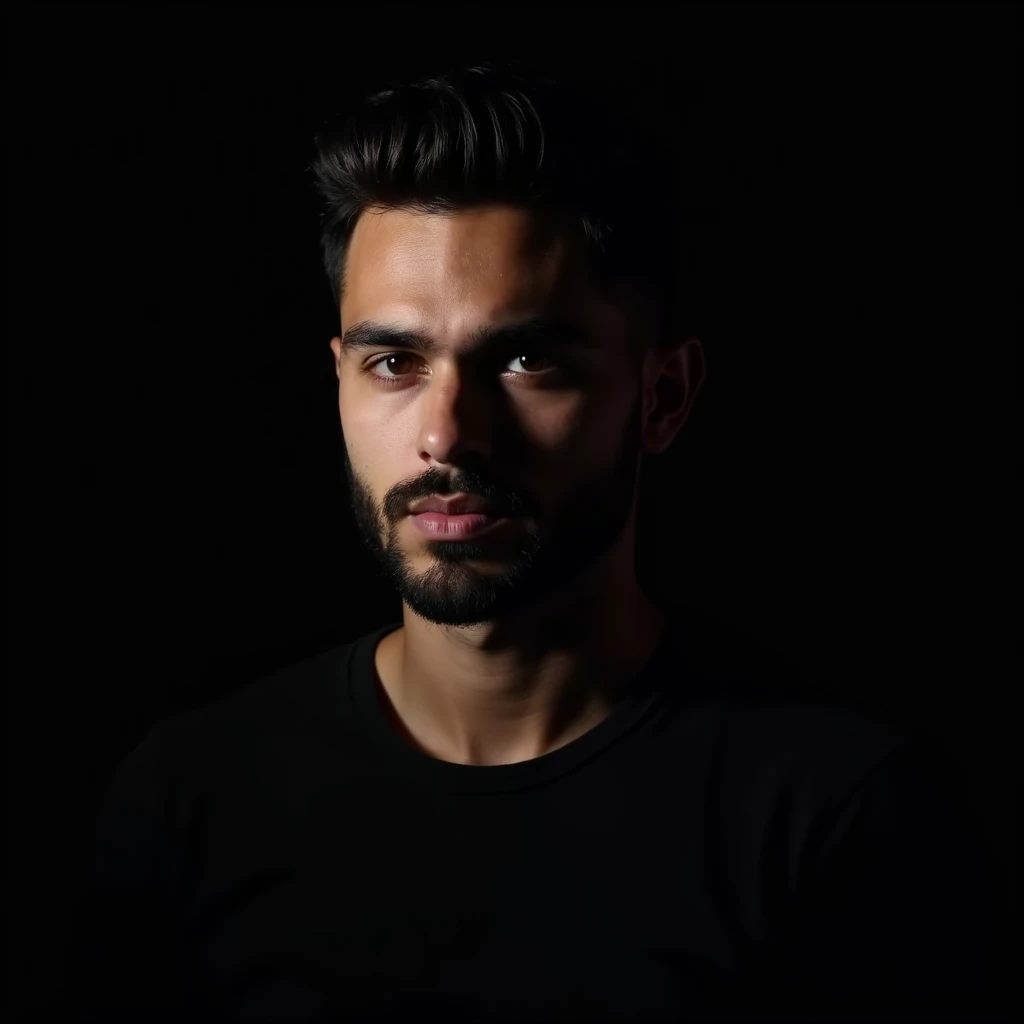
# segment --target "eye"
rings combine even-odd
[[[379,377],[385,380],[395,380],[410,371],[410,365],[414,358],[410,353],[396,352],[386,354],[374,360],[365,367],[365,371],[372,376]]]
[[[415,365],[419,360],[414,354],[403,352],[391,352],[376,357],[363,367],[362,372],[379,384],[386,386],[394,386],[402,383],[403,379],[415,371]],[[505,365],[505,375],[514,379],[529,380],[536,378],[548,379],[557,368],[547,356],[533,352],[521,352],[509,360]]]
[[[546,356],[533,352],[515,355],[506,366],[514,373],[532,375],[544,372],[552,368]]]

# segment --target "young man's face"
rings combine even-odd
[[[579,576],[621,538],[633,507],[640,456],[642,392],[638,366],[627,343],[628,312],[600,296],[588,279],[583,251],[553,220],[518,209],[490,206],[454,214],[434,215],[401,210],[366,212],[357,222],[346,261],[346,286],[341,308],[342,338],[333,339],[348,476],[357,528],[405,602],[427,621],[451,625],[478,623],[520,610]],[[467,494],[487,499],[505,519],[481,533],[453,541],[433,538],[410,514],[410,507],[428,497]],[[479,345],[480,333],[530,320],[551,322],[534,330],[533,340]],[[413,348],[408,340],[366,339],[367,324],[417,333],[430,341],[430,351]],[[347,344],[362,332],[362,344]]]

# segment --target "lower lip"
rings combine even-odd
[[[457,540],[479,535],[507,521],[505,517],[496,517],[480,514],[464,514],[450,515],[434,512],[426,512],[409,516],[415,528],[423,534],[439,540]]]

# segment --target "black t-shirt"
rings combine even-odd
[[[74,966],[74,1007],[101,1020],[244,1020],[645,1021],[779,1019],[985,1019],[996,999],[1003,893],[980,819],[950,764],[927,745],[863,712],[790,692],[756,660],[743,666],[689,622],[674,623],[622,702],[593,730],[541,758],[508,765],[472,766],[435,760],[407,743],[387,719],[373,667],[373,651],[397,621],[207,706],[160,722],[120,766],[99,817]]]

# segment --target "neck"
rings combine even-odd
[[[462,627],[439,626],[422,619],[404,605],[402,628],[386,637],[379,647],[376,660],[379,679],[394,725],[416,746],[435,757],[464,764],[504,764],[538,757],[581,736],[610,713],[627,683],[644,667],[656,648],[664,625],[664,613],[638,587],[629,550],[614,551],[572,587],[510,618]]]

